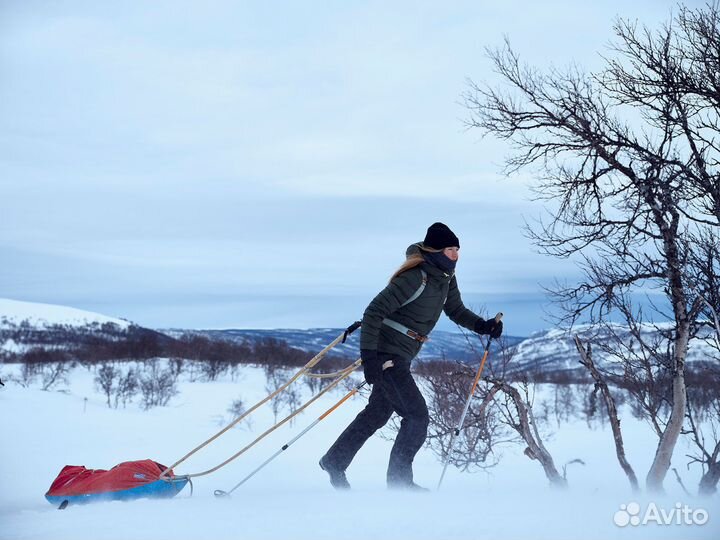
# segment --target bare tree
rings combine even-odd
[[[137,393],[140,387],[137,373],[135,369],[132,365],[128,366],[116,365],[112,363],[105,362],[98,369],[94,380],[97,386],[106,397],[107,406],[117,409],[121,403],[124,407],[130,402]]]
[[[633,491],[638,493],[639,489],[639,484],[634,470],[627,460],[625,453],[624,443],[620,426],[620,422],[615,401],[604,378],[593,362],[590,344],[586,350],[577,335],[575,341],[578,350],[581,356],[581,362],[589,371],[595,381],[595,388],[601,393],[606,406],[613,434],[616,450],[616,454],[621,467],[627,476]]]
[[[143,373],[139,375],[138,380],[143,400],[143,408],[147,410],[155,406],[166,406],[170,399],[178,393],[177,386],[177,373],[170,367],[164,369],[160,367],[158,360],[148,362],[149,366],[146,367]]]
[[[271,401],[271,408],[273,412],[274,422],[277,423],[279,416],[283,411],[287,411],[288,414],[298,409],[301,405],[301,392],[297,385],[291,385],[274,397]],[[282,368],[278,363],[268,363],[264,368],[266,379],[265,389],[268,394],[274,393],[280,387],[286,383],[290,377],[286,369]],[[290,418],[290,425],[294,424],[296,417]]]
[[[264,365],[264,369],[266,380],[265,389],[268,394],[272,394],[287,381],[283,371],[277,363],[269,363]],[[271,408],[273,415],[274,423],[277,423],[279,415],[284,405],[283,399],[280,394],[271,400]]]
[[[114,408],[116,408],[122,403],[123,407],[126,407],[127,403],[131,401],[139,389],[139,383],[136,371],[133,367],[128,367],[126,371],[118,370],[117,384],[115,385],[114,400]],[[176,376],[175,371],[172,375]]]
[[[720,358],[720,231],[706,231],[704,236],[700,238],[692,238],[691,240],[697,247],[695,251],[691,253],[691,272],[690,281],[693,286],[693,291],[700,300],[700,324],[707,328],[707,333],[701,336],[709,347],[717,352],[716,359]]]
[[[297,410],[302,404],[302,397],[300,388],[296,385],[291,385],[278,396],[279,400],[280,406],[286,410],[289,414]],[[290,420],[290,425],[293,426],[298,417],[293,416]]]
[[[554,384],[554,390],[553,411],[558,429],[563,422],[568,422],[579,409],[579,407],[576,402],[578,398],[574,389],[574,385],[568,383],[564,384]]]
[[[96,384],[106,396],[107,406],[111,408],[111,397],[116,386],[116,382],[120,372],[111,364],[105,363],[98,369],[94,380]]]
[[[694,448],[693,452],[687,456],[691,459],[689,465],[698,464],[702,467],[702,474],[699,484],[698,492],[702,495],[714,495],[717,491],[717,486],[720,479],[720,398],[713,387],[710,395],[705,397],[706,403],[702,403],[703,399],[694,392],[689,401],[687,416],[687,426],[685,433],[689,436]],[[709,434],[705,433],[700,424],[700,420],[705,420],[709,425]]]
[[[237,418],[245,414],[247,410],[244,402],[240,397],[231,403],[227,410],[230,414],[233,419]],[[238,425],[245,425],[248,429],[252,427],[252,416],[248,416]]]
[[[506,395],[507,399],[502,409],[509,425],[520,435],[527,446],[524,452],[526,456],[539,462],[552,486],[560,488],[567,488],[567,480],[565,474],[561,475],[558,471],[551,455],[544,444],[535,419],[527,395],[523,396],[518,389],[504,381],[493,380],[493,388],[501,391]]]
[[[707,249],[706,255],[696,267],[700,269],[698,282],[703,291],[700,295],[703,301],[707,318],[707,325],[712,328],[705,341],[716,351],[711,376],[703,378],[703,384],[697,383],[689,390],[686,428],[684,432],[689,436],[695,451],[688,455],[691,464],[699,464],[703,469],[698,491],[702,495],[714,495],[717,491],[717,486],[720,481],[720,395],[718,391],[720,352],[720,299],[718,263],[718,244],[714,247]],[[706,423],[707,429],[703,429],[702,422]]]
[[[472,369],[464,364],[439,361],[421,365],[419,374],[426,391],[430,421],[427,440],[430,447],[441,460],[448,459],[450,463],[464,471],[475,468],[484,469],[491,468],[499,464],[498,445],[517,442],[517,437],[508,432],[507,427],[501,423],[496,411],[488,410],[498,389],[488,390],[484,384],[479,389],[468,410],[462,435],[456,439],[454,452],[450,453],[449,447],[452,434],[456,428],[475,375]]]
[[[548,201],[548,217],[527,230],[542,252],[558,257],[575,259],[585,275],[576,286],[555,286],[554,295],[565,310],[564,321],[572,323],[584,317],[594,324],[609,320],[615,315],[637,314],[637,309],[621,310],[636,293],[650,289],[664,292],[671,310],[670,350],[664,369],[669,387],[669,414],[660,427],[659,442],[645,483],[650,490],[661,491],[686,413],[685,362],[690,338],[695,334],[701,303],[688,278],[697,240],[712,238],[720,225],[720,183],[718,179],[720,83],[720,38],[717,3],[693,11],[683,6],[669,23],[655,31],[620,19],[615,26],[616,42],[602,72],[587,75],[577,67],[545,73],[523,65],[510,45],[488,52],[500,77],[513,89],[509,92],[471,83],[464,100],[471,113],[469,126],[511,141],[517,151],[505,161],[509,173],[537,167],[540,178],[535,187],[539,200]]]
[[[495,361],[487,369],[489,375],[483,378],[472,399],[462,429],[462,436],[456,439],[454,451],[450,453],[450,440],[459,420],[477,372],[468,365],[439,362],[423,365],[419,371],[427,389],[430,420],[428,439],[429,446],[439,457],[465,470],[475,467],[486,469],[498,465],[500,447],[506,444],[525,444],[525,456],[540,463],[551,485],[562,488],[567,486],[565,475],[558,472],[551,454],[544,445],[534,412],[528,383],[519,383],[522,391],[502,378],[497,378],[495,374],[505,374],[514,352],[502,342],[494,357]]]
[[[67,384],[67,375],[69,374],[71,367],[71,363],[63,360],[58,360],[60,361],[47,363],[41,366],[42,386],[42,390],[47,391],[60,384]]]

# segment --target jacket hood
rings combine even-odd
[[[442,251],[425,246],[421,241],[410,245],[406,250],[406,259],[419,256],[423,258],[423,262],[420,263],[425,270],[430,272],[439,276],[450,276],[454,275],[454,272],[446,272],[425,260],[424,253],[434,253]]]
[[[422,241],[411,244],[407,249],[406,252],[406,258],[409,258],[413,256],[419,255],[423,255],[423,252],[437,252],[443,250],[438,250],[424,245]]]

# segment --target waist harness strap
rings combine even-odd
[[[401,333],[406,335],[415,340],[423,343],[429,340],[430,337],[424,336],[413,330],[393,320],[385,318],[382,322],[389,327],[395,329]]]

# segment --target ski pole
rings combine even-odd
[[[437,489],[439,490],[446,472],[454,446],[455,440],[460,433],[466,416],[470,406],[471,401],[483,371],[489,352],[490,344],[492,340],[492,336],[489,336],[479,368],[477,372],[467,399],[461,416],[457,426],[453,432],[443,468],[438,484]],[[494,319],[497,323],[502,319],[503,313],[499,312]]]
[[[356,394],[356,393],[368,383],[364,381],[348,393],[293,438],[285,444],[277,451],[227,492],[222,490],[214,490],[215,497],[229,497],[232,493],[283,452],[289,448],[294,443],[308,432],[320,422],[338,408],[346,401]]]

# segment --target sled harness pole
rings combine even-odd
[[[297,435],[285,444],[277,451],[227,492],[222,490],[214,490],[215,497],[227,497],[252,477],[303,436],[338,408],[346,401],[356,394],[356,393],[368,383],[364,381],[354,388],[303,430]]]
[[[159,478],[164,480],[168,473],[178,465],[225,433],[264,404],[277,396],[303,375],[307,374],[329,351],[340,343],[345,343],[347,337],[360,327],[360,321],[356,321],[351,325],[340,335],[315,356],[304,366],[295,373],[288,381],[273,392],[264,398],[247,411],[239,416],[224,428],[189,452],[162,472]],[[219,466],[203,473],[187,476],[199,476],[216,470],[231,460],[229,460]]]
[[[489,336],[479,368],[477,372],[467,399],[461,416],[457,426],[453,432],[448,449],[447,454],[437,488],[439,490],[446,472],[451,456],[456,438],[458,437],[462,429],[473,396],[482,374],[489,352],[490,344],[492,340],[492,336]],[[503,318],[503,313],[499,312],[494,318],[497,323]]]
[[[207,475],[220,469],[238,457],[251,448],[268,435],[292,419],[303,411],[323,395],[337,386],[342,380],[346,378],[361,364],[361,360],[359,359],[352,364],[348,366],[339,372],[339,376],[320,392],[300,407],[292,412],[287,416],[269,428],[252,441],[230,457],[218,465],[205,471],[188,475],[190,477],[195,477]]]

